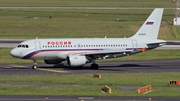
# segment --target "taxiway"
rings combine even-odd
[[[76,68],[71,68],[67,67],[62,64],[54,65],[38,64],[38,69],[36,70],[34,70],[31,68],[32,64],[12,64],[0,65],[0,75],[25,75],[44,74],[78,74],[97,73],[135,73],[154,72],[152,73],[159,72],[180,72],[180,63],[179,65],[180,59],[175,59],[177,60],[166,60],[142,61],[124,62],[109,62],[103,63],[105,62],[99,63],[99,68],[98,70],[94,70],[90,69],[90,64],[84,65],[83,68],[80,69]]]

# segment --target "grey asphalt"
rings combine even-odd
[[[62,64],[54,65],[38,64],[38,69],[42,69],[40,70],[35,70],[31,69],[32,64],[19,64],[21,65],[15,64],[9,64],[5,65],[1,64],[0,67],[0,75],[24,75],[45,74],[77,74],[96,73],[136,73],[141,72],[139,73],[146,72],[154,72],[152,73],[159,72],[180,72],[180,67],[179,62],[180,64],[180,59],[175,59],[177,60],[166,60],[142,61],[124,62],[109,62],[103,63],[105,62],[98,63],[99,65],[99,69],[97,70],[91,70],[90,68],[90,64],[84,65],[82,69],[77,68],[73,68],[67,67]],[[48,70],[43,70],[46,69]],[[52,71],[53,70],[55,71]]]

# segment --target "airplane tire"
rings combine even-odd
[[[77,67],[75,68],[77,69],[82,69],[83,66],[79,66]]]
[[[38,66],[34,65],[33,64],[32,69],[37,69],[37,67]]]
[[[98,69],[99,65],[98,67],[98,64],[91,64],[91,69]]]

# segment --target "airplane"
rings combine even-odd
[[[29,60],[33,60],[34,62],[32,69],[36,69],[37,67],[37,61],[39,60],[43,60],[47,64],[58,64],[64,62],[62,61],[66,61],[66,65],[70,67],[81,67],[86,64],[88,63],[92,63],[91,65],[91,69],[98,69],[98,65],[95,61],[95,60],[100,59],[104,59],[113,58],[132,55],[138,53],[153,49],[164,45],[166,44],[166,40],[157,39],[159,31],[164,8],[155,8],[151,14],[143,24],[139,30],[132,36],[128,38],[74,38],[64,38],[40,39],[36,38],[36,39],[27,40],[21,43],[16,47],[10,51],[11,56],[17,58]]]

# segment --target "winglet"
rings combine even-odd
[[[160,27],[162,16],[164,9],[165,8],[158,8],[154,9],[154,10],[144,23],[134,36],[131,37],[133,38],[148,37],[152,39],[157,39]]]

